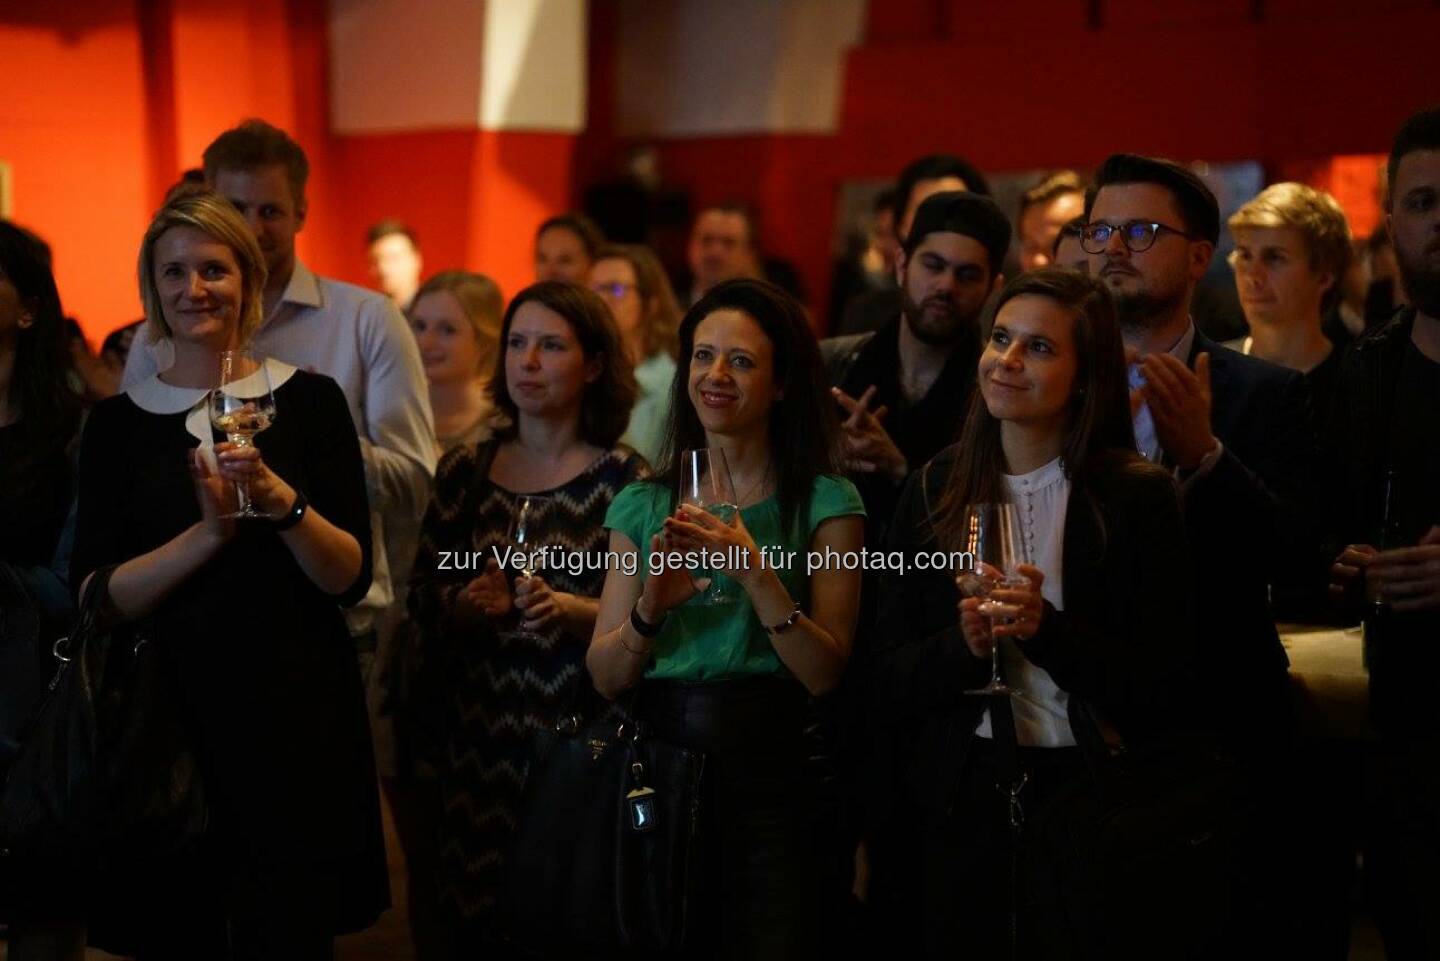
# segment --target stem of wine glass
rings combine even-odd
[[[992,632],[991,636],[992,642],[991,658],[992,662],[992,672],[991,683],[999,685],[1001,679],[1000,670],[1000,640],[995,634],[995,629],[997,624],[997,620],[993,615],[990,619]]]
[[[248,480],[240,480],[235,482],[237,494],[238,514],[249,514],[252,510]],[[250,440],[245,434],[229,434],[228,439],[238,448],[246,448],[251,446]]]

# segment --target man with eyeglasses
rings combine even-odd
[[[1137,447],[1149,459],[1173,469],[1180,484],[1199,596],[1209,600],[1197,605],[1197,720],[1245,767],[1258,793],[1273,801],[1280,763],[1289,753],[1293,725],[1286,657],[1277,633],[1269,599],[1270,587],[1304,552],[1311,528],[1303,491],[1315,452],[1309,397],[1300,374],[1222,347],[1197,330],[1190,315],[1196,286],[1207,271],[1219,237],[1219,209],[1212,191],[1190,170],[1166,160],[1123,154],[1108,157],[1097,173],[1081,237],[1091,270],[1115,295],[1127,347]],[[1279,852],[1252,848],[1257,868],[1273,868]],[[1258,896],[1245,899],[1256,913],[1268,912]],[[1256,881],[1258,895],[1268,881]]]

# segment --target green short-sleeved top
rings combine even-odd
[[[722,576],[717,578],[726,602],[707,605],[698,597],[671,611],[655,641],[653,660],[645,675],[651,679],[701,681],[751,675],[788,674],[740,585]],[[864,515],[864,507],[856,488],[848,479],[823,474],[814,481],[808,515],[808,529],[802,542],[782,532],[778,501],[773,497],[740,510],[746,527],[794,599],[805,609],[809,602],[806,557],[815,529],[824,521],[835,516]],[[671,495],[663,486],[652,482],[636,482],[623,489],[611,503],[603,526],[621,533],[637,546],[645,574],[650,570],[650,540],[669,513]]]

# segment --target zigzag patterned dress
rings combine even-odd
[[[539,642],[492,630],[459,635],[448,627],[458,591],[481,571],[495,546],[504,552],[518,495],[492,483],[487,477],[493,446],[455,448],[441,460],[411,580],[410,610],[423,635],[426,657],[442,661],[446,723],[442,777],[443,814],[440,825],[440,896],[447,909],[463,920],[485,926],[497,906],[504,878],[504,861],[525,784],[528,736],[532,730],[551,724],[582,670],[586,642],[550,628]],[[598,598],[606,575],[597,561],[606,551],[608,534],[602,525],[610,502],[625,485],[650,473],[643,458],[623,445],[606,453],[566,484],[543,493],[551,502],[534,523],[534,544],[574,552],[592,561],[584,570],[537,571],[553,589]]]

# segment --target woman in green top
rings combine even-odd
[[[611,553],[624,562],[608,573],[587,661],[598,691],[612,699],[643,680],[635,708],[661,737],[704,752],[707,758],[706,882],[712,887],[697,903],[688,951],[740,958],[804,958],[815,954],[819,940],[819,794],[808,759],[809,697],[832,689],[844,671],[858,610],[860,572],[837,562],[808,571],[807,553],[853,555],[863,547],[863,506],[853,486],[836,473],[834,450],[836,427],[818,346],[799,305],[775,285],[739,279],[713,288],[686,315],[679,330],[681,365],[671,388],[671,412],[657,480],[631,485],[618,495],[606,516]],[[725,450],[739,509],[728,523],[689,505],[676,510],[681,450],[707,447]],[[724,552],[727,562],[718,568],[729,603],[699,604],[698,585],[683,568],[651,566],[654,551]]]
[[[670,389],[676,369],[676,331],[680,317],[679,306],[663,267],[651,249],[642,245],[607,244],[598,249],[589,276],[590,287],[609,305],[634,371],[639,393],[621,442],[631,446],[652,464],[658,463],[670,406]]]

